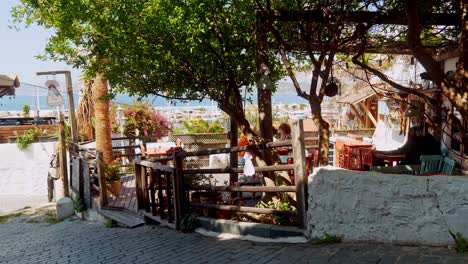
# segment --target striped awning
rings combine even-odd
[[[11,96],[15,95],[15,88],[19,87],[20,83],[19,79],[17,75],[4,75],[0,74],[0,97],[7,95],[7,96]]]

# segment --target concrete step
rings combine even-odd
[[[124,209],[107,207],[100,210],[100,213],[105,217],[111,219],[115,221],[121,226],[129,228],[135,228],[144,225],[144,220],[137,214]]]
[[[280,242],[305,243],[307,240],[305,236],[305,230],[296,227],[288,226],[281,226],[257,223],[243,222],[231,220],[216,219],[205,217],[197,217],[196,221],[199,227],[196,231],[203,234],[210,235],[210,233],[218,234],[230,234],[247,240],[269,242]]]

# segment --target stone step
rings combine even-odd
[[[140,216],[135,213],[123,209],[117,208],[106,207],[99,211],[105,217],[111,219],[115,221],[120,225],[124,227],[131,228],[135,228],[144,225],[144,221]]]

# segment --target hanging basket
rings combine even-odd
[[[339,90],[338,85],[334,82],[330,82],[332,83],[327,84],[325,88],[325,95],[329,97],[332,97],[337,95]]]

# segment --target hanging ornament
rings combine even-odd
[[[48,89],[47,97],[46,98],[46,102],[49,107],[55,107],[62,106],[64,103],[64,99],[59,90],[58,91],[59,86],[58,82],[54,80],[46,80],[46,85]]]
[[[325,95],[329,97],[332,97],[337,95],[340,89],[339,85],[338,87],[339,82],[337,78],[333,77],[333,67],[331,70],[331,76],[328,83],[325,88]],[[341,95],[341,90],[340,93]]]

